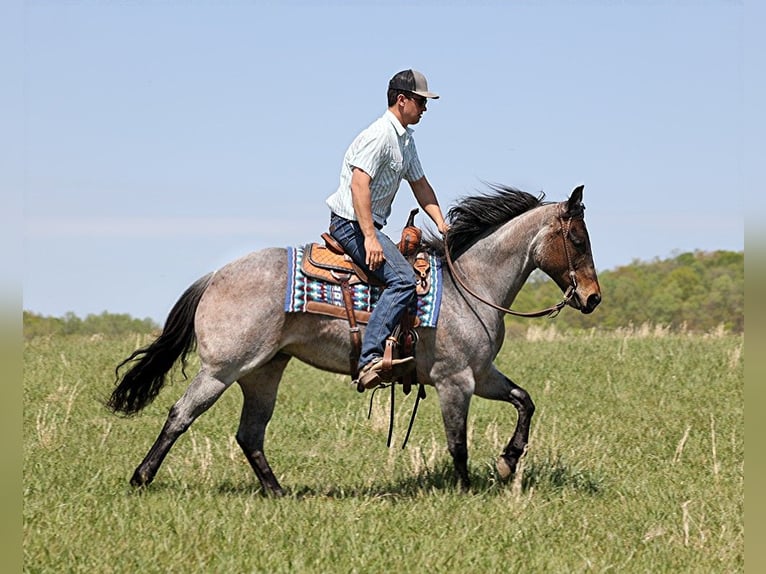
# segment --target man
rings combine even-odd
[[[390,374],[382,372],[382,358],[386,341],[416,296],[416,277],[411,265],[399,251],[395,243],[381,231],[391,212],[392,204],[402,179],[407,180],[418,203],[443,234],[448,229],[434,191],[425,176],[418,157],[410,126],[418,123],[426,110],[428,99],[438,99],[438,95],[429,91],[426,79],[420,72],[409,69],[398,73],[388,82],[388,108],[384,115],[359,134],[346,151],[341,169],[339,189],[326,200],[331,210],[330,233],[343,247],[356,264],[379,279],[386,285],[371,315],[364,334],[359,362],[360,367],[359,380],[367,389],[380,385],[387,374],[393,379],[415,367],[413,357],[394,360]]]

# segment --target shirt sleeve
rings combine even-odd
[[[367,173],[371,178],[375,178],[381,167],[385,162],[385,148],[383,140],[378,134],[370,134],[368,130],[360,134],[351,149],[347,159],[348,163],[351,168],[356,167]]]

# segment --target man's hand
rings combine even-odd
[[[385,260],[382,247],[376,236],[371,236],[365,237],[364,245],[366,254],[366,263],[369,268],[374,271],[382,265]]]

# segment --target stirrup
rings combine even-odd
[[[378,358],[367,364],[360,372],[357,381],[357,388],[361,390],[370,389],[380,386],[385,382],[394,382],[402,376],[412,371],[415,367],[415,359],[411,356],[398,359],[392,359],[389,366],[384,359]]]

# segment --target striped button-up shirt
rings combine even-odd
[[[370,188],[373,219],[380,226],[385,225],[390,214],[392,205],[402,179],[412,182],[416,181],[424,176],[415,145],[411,129],[403,127],[393,113],[388,111],[358,135],[346,151],[341,170],[339,188],[326,201],[332,211],[343,218],[356,220],[352,199],[351,188],[352,171],[354,167],[361,169],[371,177]]]

